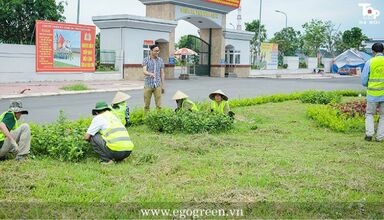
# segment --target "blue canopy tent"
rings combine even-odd
[[[358,68],[363,69],[365,64],[371,57],[370,55],[364,52],[359,51],[355,49],[349,49],[344,52],[335,58],[332,67],[332,73],[338,73],[343,74],[343,72],[340,72],[340,69],[349,69]]]

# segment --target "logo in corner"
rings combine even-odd
[[[378,9],[373,8],[371,3],[359,3],[358,6],[362,8],[362,12],[363,20],[358,23],[363,24],[380,24],[380,22],[378,19],[381,13]]]

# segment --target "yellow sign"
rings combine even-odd
[[[184,14],[190,14],[203,17],[209,17],[214,19],[218,19],[219,18],[219,14],[212,12],[206,11],[195,9],[188,8],[182,7],[181,9],[180,7],[180,12]]]
[[[240,4],[240,0],[206,0],[206,1],[217,4],[231,7],[238,8],[239,8]]]
[[[260,65],[260,69],[278,69],[278,44],[268,43],[261,43],[261,49],[260,47],[261,53],[261,58]]]

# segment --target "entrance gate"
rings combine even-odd
[[[210,70],[211,66],[210,53],[211,47],[210,49],[210,44],[198,37],[193,35],[188,35],[187,48],[188,48],[198,53],[198,56],[195,56],[194,61],[193,59],[194,66],[190,68],[189,69],[189,74],[194,74],[198,76],[210,76]]]

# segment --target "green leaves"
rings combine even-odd
[[[301,35],[300,31],[296,31],[291,27],[287,27],[289,28],[285,28],[279,32],[275,33],[273,38],[269,41],[272,43],[277,43],[278,45],[279,52],[280,52],[285,56],[294,56],[296,52],[301,46],[301,40],[300,42]]]
[[[345,114],[342,114],[339,110],[332,107],[328,105],[313,105],[307,108],[307,115],[311,118],[315,120],[319,125],[330,128],[332,130],[339,132],[348,132],[355,131],[364,132],[364,117],[360,116],[356,117],[349,117]]]
[[[338,94],[333,92],[317,91],[306,91],[308,92],[304,92],[300,98],[300,101],[304,103],[319,104],[328,104],[332,102],[333,103],[337,103],[341,101],[341,95]]]
[[[180,111],[176,112],[176,113],[169,109],[158,111],[153,111],[149,113],[145,119],[145,123],[151,130],[167,133],[182,133],[191,134],[208,132],[211,133],[223,132],[232,129],[232,122],[234,121],[227,116],[223,114],[219,114],[201,111],[200,112]]]
[[[31,124],[31,134],[32,132],[31,148],[32,154],[40,156],[46,156],[63,161],[79,161],[93,154],[93,151],[90,144],[83,139],[85,133],[91,122],[91,118],[76,120],[78,121],[70,121],[66,119],[63,112],[61,112],[56,123],[41,125]]]
[[[34,37],[35,20],[40,20],[63,21],[66,19],[63,15],[64,11],[64,1],[58,1],[57,5],[55,0],[0,0],[0,42],[25,44],[34,43],[35,35]]]

